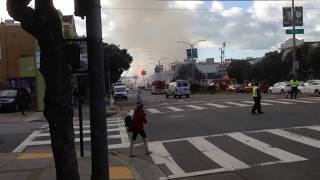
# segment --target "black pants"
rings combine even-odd
[[[294,96],[295,100],[297,97],[297,87],[292,87],[291,90],[291,100]]]
[[[255,112],[257,109],[259,113],[263,112],[261,110],[261,105],[260,100],[261,102],[261,97],[253,97],[254,101],[254,106],[253,104],[252,111],[250,112],[255,113]]]

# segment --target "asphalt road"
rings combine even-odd
[[[262,109],[265,114],[254,115],[250,113],[252,105],[252,99],[249,94],[194,95],[189,98],[173,99],[175,98],[166,99],[164,95],[150,95],[145,92],[144,99],[145,109],[148,121],[146,128],[149,140],[149,145],[153,153],[150,159],[145,156],[139,157],[154,162],[169,178],[200,179],[315,179],[320,179],[320,120],[319,116],[320,98],[308,96],[300,96],[297,100],[285,99],[280,95],[264,95]],[[117,102],[118,106],[134,109],[134,95],[129,100],[131,106],[126,106],[127,102]],[[143,154],[143,147],[136,149],[137,154]]]

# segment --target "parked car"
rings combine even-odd
[[[16,101],[17,94],[17,90],[13,89],[6,89],[4,90],[0,90],[0,111],[3,112],[7,112],[18,111],[18,105]]]
[[[271,93],[282,93],[282,94],[286,92],[290,93],[291,91],[291,87],[290,82],[278,82],[273,85],[274,86],[269,87],[268,92]]]
[[[229,91],[235,92],[238,93],[243,93],[244,91],[244,86],[241,84],[231,84],[233,85],[228,85],[230,86],[226,89]]]
[[[298,86],[298,89],[299,93],[307,94],[305,93],[307,93],[320,95],[320,80],[309,80],[302,84],[303,85]]]
[[[175,99],[178,96],[180,99],[183,96],[187,96],[185,97],[189,98],[191,93],[190,89],[190,85],[189,85],[188,81],[184,80],[177,80],[175,81],[170,83],[166,85],[166,97],[169,98],[169,96],[173,96]]]
[[[259,86],[262,92],[267,93],[270,86],[268,84],[264,83],[260,83],[260,86]],[[250,83],[245,87],[244,86],[244,91],[247,93],[252,93],[254,83],[252,83],[254,82]]]

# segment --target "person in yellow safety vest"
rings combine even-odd
[[[297,98],[297,94],[298,80],[294,77],[290,80],[291,90],[291,100],[294,96],[295,100]]]
[[[261,110],[261,91],[259,85],[259,83],[257,82],[255,82],[253,88],[252,95],[254,100],[254,104],[251,111],[252,114],[256,114],[255,110],[256,111],[257,109],[259,114],[260,114],[264,113]]]

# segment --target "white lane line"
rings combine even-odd
[[[307,100],[308,100],[320,102],[320,99],[318,98],[314,98],[310,97],[312,98],[299,98],[300,101],[300,99]]]
[[[221,172],[225,172],[227,171],[223,168],[219,168],[217,169],[206,170],[200,171],[192,172],[179,175],[170,175],[169,174],[168,179],[177,179],[189,177],[198,176],[210,174],[221,173]]]
[[[178,176],[184,175],[185,173],[178,165],[173,159],[169,153],[165,148],[161,142],[155,141],[157,142],[151,142],[149,143],[149,147],[152,152],[151,157],[155,164],[159,165],[161,164],[165,164],[170,171],[171,171],[173,175]]]
[[[226,102],[227,104],[234,105],[241,107],[246,107],[251,106],[251,105],[240,103],[230,102]]]
[[[281,104],[294,104],[296,103],[282,101],[278,100],[263,100],[261,101],[268,102],[269,102]]]
[[[120,126],[122,127],[119,131],[122,145],[123,144],[130,144],[130,141],[128,136],[126,127],[124,125]]]
[[[280,160],[280,162],[294,162],[307,160],[306,158],[296,155],[278,148],[274,147],[273,147],[270,145],[253,138],[246,135],[242,133],[231,133],[227,135],[231,137],[236,140],[237,140],[242,143],[247,145],[264,153],[274,157]]]
[[[146,110],[153,114],[162,113],[160,111],[154,108],[147,108]]]
[[[187,107],[191,108],[195,110],[200,110],[207,109],[207,108],[199,106],[193,105],[184,105]]]
[[[269,106],[273,105],[273,104],[261,102],[260,104],[265,106]],[[253,101],[243,101],[242,102],[251,104],[255,104],[254,103]]]
[[[296,134],[283,130],[279,129],[275,129],[273,130],[268,130],[268,132],[273,134],[276,135],[280,136],[284,138],[290,139],[290,140],[294,141],[307,145],[318,148],[320,148],[320,141],[315,139],[311,138]]]
[[[171,106],[167,107],[164,107],[168,109],[169,109],[173,111],[185,111],[183,109]]]
[[[305,128],[311,129],[316,131],[320,131],[320,126],[310,126]]]
[[[295,102],[306,103],[310,104],[313,103],[317,103],[314,101],[308,101],[304,100],[292,99],[283,99],[284,101]]]
[[[209,158],[227,170],[232,170],[249,168],[250,166],[239,160],[230,155],[223,151],[219,148],[204,138],[200,137],[198,138],[193,138],[189,139],[189,142],[192,144]]]
[[[38,130],[35,130],[37,131],[33,131],[32,134],[31,134],[21,143],[11,152],[15,153],[19,153],[25,150],[25,149],[33,140],[36,136],[38,134],[42,131]]]
[[[228,108],[229,106],[222,105],[213,103],[207,103],[203,105],[205,105],[212,106],[218,108]]]

